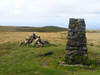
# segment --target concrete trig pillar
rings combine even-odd
[[[86,60],[84,59],[87,59],[88,58],[87,47],[86,32],[86,27],[84,19],[80,19],[70,18],[69,24],[68,35],[67,40],[68,38],[66,48],[66,53],[65,60],[67,64],[80,64]]]

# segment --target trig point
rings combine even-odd
[[[66,48],[66,53],[65,60],[67,64],[80,64],[88,58],[87,53],[88,55],[87,51],[87,47],[86,44],[87,46],[86,33],[86,27],[84,19],[80,19],[70,18],[69,25],[68,35],[67,40],[68,38]]]

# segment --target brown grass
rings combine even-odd
[[[0,32],[0,44],[7,42],[11,42],[18,41],[18,42],[22,40],[26,40],[24,39],[26,38],[32,34],[32,32]],[[53,43],[58,43],[65,44],[66,42],[67,32],[49,32],[51,33],[47,32],[36,32],[36,34],[41,36],[41,39],[47,40]],[[93,43],[95,45],[100,45],[100,33],[87,33],[86,36],[87,36],[87,40],[88,44]]]

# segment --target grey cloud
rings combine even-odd
[[[47,25],[59,25],[64,26],[66,27],[68,20],[71,17],[78,17],[78,18],[80,17],[85,18],[89,27],[91,27],[90,23],[93,23],[100,24],[100,22],[95,19],[99,19],[99,16],[98,16],[100,13],[98,10],[100,10],[100,1],[98,0],[4,0],[2,3],[0,0],[0,24],[10,24],[14,25],[14,24],[18,25],[22,24],[29,25],[37,25],[41,26],[42,24],[42,26]],[[93,22],[94,21],[96,22]]]

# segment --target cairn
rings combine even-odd
[[[22,41],[20,44],[20,46],[26,46],[31,44],[32,46],[36,46],[36,45],[40,47],[42,47],[46,44],[50,44],[49,43],[48,41],[42,41],[39,35],[38,37],[34,32],[32,35],[25,39],[25,41]]]
[[[66,51],[65,62],[68,64],[80,64],[88,58],[87,48],[86,43],[87,45],[86,41],[86,37],[85,33],[86,35],[85,27],[85,23],[84,19],[77,19],[71,18],[69,24],[68,36],[67,39],[68,39],[66,47]]]

